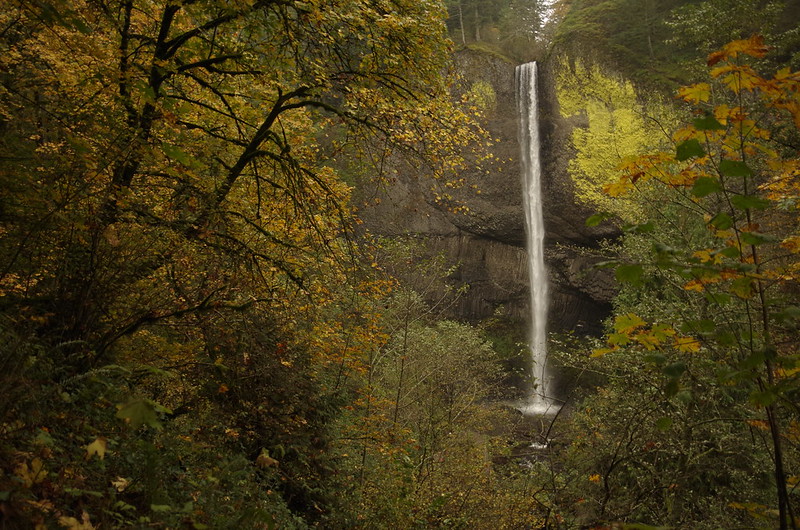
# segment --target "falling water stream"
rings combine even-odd
[[[525,211],[529,276],[530,282],[531,321],[529,341],[532,365],[532,388],[527,398],[518,408],[525,414],[538,415],[556,413],[559,407],[551,398],[548,392],[551,378],[547,366],[547,339],[548,281],[544,258],[544,226],[541,195],[541,175],[536,62],[531,62],[517,67],[515,72],[516,92],[519,120],[519,138],[521,159],[523,194],[523,203]]]

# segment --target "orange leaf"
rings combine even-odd
[[[617,197],[621,196],[634,189],[634,187],[631,181],[622,177],[621,179],[613,183],[606,185],[603,189],[604,193],[605,193],[612,197]]]
[[[753,35],[747,39],[736,40],[726,44],[723,48],[723,52],[729,57],[736,57],[740,52],[754,57],[760,58],[765,56],[769,50],[769,47],[765,45],[763,37],[759,35]]]
[[[705,288],[703,283],[699,280],[695,279],[686,283],[683,288],[686,290],[692,291],[703,292]]]
[[[754,57],[764,57],[770,48],[764,44],[763,36],[758,35],[754,35],[747,39],[735,40],[727,44],[721,49],[710,54],[707,58],[707,62],[708,66],[712,66],[723,60],[730,58],[736,57],[740,52]]]
[[[716,64],[720,61],[726,58],[726,54],[722,51],[715,51],[710,54],[707,58],[707,65],[710,67]]]

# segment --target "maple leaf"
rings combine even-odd
[[[95,455],[101,460],[103,460],[107,449],[107,439],[104,437],[99,437],[85,447],[87,452],[85,459],[88,460]]]
[[[660,345],[661,341],[659,337],[649,332],[641,332],[634,336],[634,340],[644,346],[648,351],[652,351],[656,349],[656,347]]]
[[[764,84],[763,79],[750,67],[746,65],[744,66],[737,66],[729,69],[725,68],[717,74],[722,76],[725,71],[731,72],[722,79],[731,89],[734,93],[738,93],[743,90],[752,90]]]
[[[682,352],[696,352],[700,350],[700,343],[697,339],[690,337],[676,337],[674,340],[674,344],[677,349]]]
[[[14,472],[16,476],[20,478],[27,487],[30,487],[34,484],[38,484],[44,480],[48,473],[44,468],[44,462],[39,458],[34,458],[31,462],[29,467],[28,462],[24,462],[17,467]]]
[[[719,50],[709,54],[707,60],[707,64],[709,67],[715,65],[720,61],[726,58],[725,52]]]
[[[769,47],[765,45],[763,37],[757,34],[745,39],[735,40],[725,45],[723,48],[724,53],[730,57],[736,57],[740,52],[754,57],[760,58],[765,56],[769,50]]]
[[[709,83],[704,82],[682,87],[678,91],[678,95],[687,102],[694,103],[706,102],[709,100],[711,92],[711,87]]]
[[[736,40],[729,43],[720,50],[715,51],[708,55],[706,64],[710,67],[723,60],[730,58],[736,57],[740,52],[754,57],[763,57],[769,51],[769,47],[764,44],[763,36],[758,35],[754,35],[747,39]]]
[[[633,183],[628,179],[622,178],[617,181],[613,183],[606,185],[603,189],[604,193],[608,194],[610,196],[614,197],[618,197],[623,195],[634,189]]]
[[[638,316],[632,313],[627,313],[629,314],[617,316],[614,324],[614,328],[618,333],[627,334],[641,327],[645,326],[646,322]]]

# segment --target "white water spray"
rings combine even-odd
[[[535,61],[517,67],[515,72],[516,92],[519,120],[519,138],[522,170],[523,204],[525,209],[531,312],[530,348],[532,365],[533,388],[528,398],[519,408],[524,414],[547,414],[556,412],[559,406],[553,402],[548,393],[550,378],[547,367],[547,339],[548,281],[544,258],[544,226],[541,195],[541,174],[537,84],[537,65]]]

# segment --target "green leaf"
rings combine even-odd
[[[163,505],[151,504],[150,507],[151,511],[156,512],[168,512],[172,510],[172,507],[168,505]]]
[[[616,281],[620,282],[629,283],[635,286],[640,286],[642,283],[643,266],[636,264],[631,265],[622,265],[618,266],[615,272]]]
[[[739,257],[741,254],[740,250],[736,247],[729,247],[722,248],[718,253],[723,256],[734,259]]]
[[[613,217],[613,215],[605,212],[600,212],[594,214],[587,218],[585,222],[585,226],[590,227],[596,226],[609,219]]]
[[[750,245],[756,246],[761,244],[776,241],[773,237],[755,232],[742,232],[741,234],[742,240],[746,243]]]
[[[719,180],[713,177],[699,177],[695,182],[691,190],[691,194],[696,197],[704,197],[713,193],[719,192],[723,189]]]
[[[705,152],[697,139],[690,139],[677,145],[676,150],[676,159],[679,161],[684,161],[691,158],[703,156]]]
[[[667,376],[671,378],[677,378],[681,376],[685,372],[687,368],[686,364],[682,362],[676,362],[667,365],[662,369],[663,373]]]
[[[64,492],[74,497],[90,496],[97,498],[104,498],[106,495],[106,493],[97,491],[87,490],[75,488],[68,487],[64,487]]]
[[[759,367],[764,363],[765,359],[764,352],[760,351],[755,351],[747,357],[738,363],[738,368],[741,370],[748,370]]]
[[[665,340],[669,337],[675,335],[675,331],[671,325],[662,323],[652,325],[651,331],[655,338],[661,341]]]
[[[660,242],[655,242],[653,245],[653,252],[659,255],[672,256],[677,253],[677,249],[673,247],[664,244]]]
[[[648,222],[639,224],[630,224],[623,227],[623,229],[625,232],[642,234],[651,233],[655,230],[655,226],[653,222],[649,221]]]
[[[123,405],[119,405],[116,417],[128,421],[134,430],[143,425],[147,425],[157,429],[161,429],[162,425],[158,418],[158,413],[172,413],[169,409],[159,404],[147,399],[136,398]]]
[[[670,429],[673,423],[672,419],[668,417],[660,417],[656,422],[656,428],[661,431],[666,431]]]
[[[690,403],[694,399],[690,390],[683,389],[683,390],[678,391],[675,395],[676,400],[684,404]]]
[[[647,325],[645,321],[633,313],[629,313],[624,315],[620,315],[615,318],[614,329],[617,333],[629,333],[640,327]]]
[[[608,336],[608,344],[614,346],[624,346],[630,343],[630,338],[628,335],[621,333],[613,333]]]
[[[702,319],[700,320],[693,320],[684,322],[681,326],[681,331],[684,333],[712,333],[716,328],[715,322],[709,319]]]
[[[785,369],[789,369],[790,370],[796,368],[800,365],[800,356],[793,356],[789,357],[785,356],[776,357],[776,361],[777,365]]]
[[[665,392],[668,397],[674,397],[680,389],[679,379],[674,378],[669,379],[665,388]]]
[[[753,209],[762,210],[767,208],[771,205],[770,201],[761,197],[748,195],[738,195],[731,197],[731,204],[735,207],[742,210]]]
[[[752,170],[743,162],[724,159],[720,163],[719,170],[722,175],[733,177],[747,177],[752,176]]]
[[[662,366],[666,362],[666,358],[663,354],[659,353],[652,353],[644,356],[644,360],[647,362],[653,363],[658,366]]]
[[[717,343],[721,346],[732,346],[739,343],[738,342],[736,337],[733,333],[725,331],[727,332],[716,332],[715,336]]]
[[[731,296],[725,293],[719,292],[707,292],[705,296],[706,300],[713,305],[722,306],[729,304],[733,298]]]
[[[745,299],[752,297],[754,290],[754,280],[749,277],[741,277],[733,281],[730,288],[730,291],[740,298]]]
[[[711,279],[716,279],[721,277],[721,273],[719,270],[713,269],[706,267],[693,267],[691,270],[691,274],[694,278],[706,280]]]
[[[788,306],[781,311],[775,314],[776,320],[781,323],[788,323],[794,320],[800,320],[800,307],[796,306]]]
[[[700,118],[696,118],[693,122],[695,128],[699,130],[721,130],[725,128],[710,112],[706,112],[704,116]]]
[[[779,397],[773,392],[769,390],[763,391],[755,391],[750,394],[750,402],[757,406],[762,406],[766,407],[774,403]]]
[[[732,218],[728,214],[724,212],[720,212],[712,218],[709,222],[710,225],[719,230],[726,230],[732,227],[734,223]]]
[[[188,166],[191,165],[194,160],[191,156],[178,147],[167,143],[162,143],[162,149],[167,156],[172,159],[179,162],[184,165]]]

